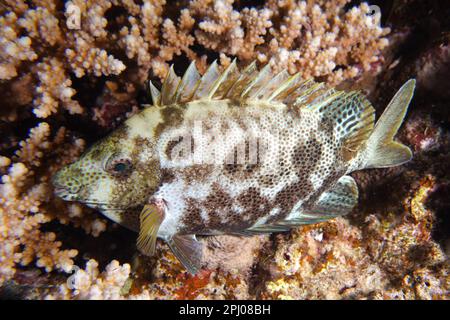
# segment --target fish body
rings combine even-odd
[[[56,193],[65,200],[82,202],[101,211],[112,220],[138,232],[138,248],[145,254],[153,254],[157,236],[165,241],[189,271],[195,273],[201,265],[201,245],[194,236],[223,234],[246,235],[284,231],[299,225],[314,223],[347,214],[357,204],[358,190],[355,181],[347,174],[360,169],[399,165],[411,159],[412,155],[408,147],[392,140],[402,122],[414,90],[414,80],[407,82],[398,92],[376,125],[373,106],[361,93],[338,91],[312,81],[301,81],[299,75],[290,76],[284,71],[274,76],[268,66],[258,72],[253,64],[240,72],[234,62],[221,74],[215,62],[201,78],[192,63],[181,80],[171,69],[163,84],[161,93],[151,84],[150,89],[154,104],[130,118],[112,134],[95,144],[75,163],[62,169],[53,179]]]

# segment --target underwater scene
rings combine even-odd
[[[379,1],[323,0],[1,0],[0,11],[0,300],[450,300],[450,4],[444,1],[398,0]]]

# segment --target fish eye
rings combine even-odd
[[[111,161],[108,161],[108,163],[106,167],[106,170],[112,174],[118,176],[125,176],[129,174],[132,168],[132,164],[130,160],[129,159],[119,158],[120,159],[115,159]]]
[[[114,166],[113,170],[118,173],[124,172],[127,168],[127,164],[123,162],[119,163],[116,163]]]

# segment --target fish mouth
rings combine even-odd
[[[67,189],[61,186],[54,186],[53,191],[54,189],[54,194],[59,197],[63,198],[71,196],[74,197],[75,195],[70,193]]]
[[[81,200],[76,200],[94,209],[96,209],[102,211],[123,211],[128,209],[127,207],[113,206],[107,203],[96,202],[85,200],[87,201]]]
[[[80,192],[75,193],[70,191],[67,187],[63,186],[60,184],[53,182],[53,193],[58,197],[66,201],[78,201],[82,202],[82,199],[80,195]],[[82,191],[83,189],[81,186],[80,190],[76,190],[78,191]]]
[[[54,193],[60,198],[66,201],[75,201],[83,204],[91,208],[101,211],[116,211],[125,210],[128,208],[124,207],[116,206],[108,204],[109,203],[98,202],[87,200],[82,199],[79,195],[73,194],[68,193],[66,189],[62,188],[55,188]]]
[[[86,200],[78,196],[67,195],[63,200],[71,201],[75,201],[83,204],[93,209],[101,211],[124,211],[129,209],[131,207],[121,206],[117,206],[104,202],[100,202],[96,201]]]
[[[76,194],[72,194],[67,191],[67,189],[60,187],[56,188],[54,188],[54,194],[58,197],[66,201],[79,201],[79,199],[77,195]]]

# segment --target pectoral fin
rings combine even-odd
[[[140,251],[145,255],[150,256],[154,254],[155,250],[157,236],[159,228],[164,218],[164,209],[161,204],[157,203],[152,203],[144,206],[140,214],[140,226],[139,235],[137,241],[137,246]]]
[[[188,271],[189,273],[194,274],[198,272],[201,267],[201,263],[203,250],[203,246],[195,237],[195,235],[174,235],[168,242],[169,247],[170,247],[174,254],[180,261]]]

